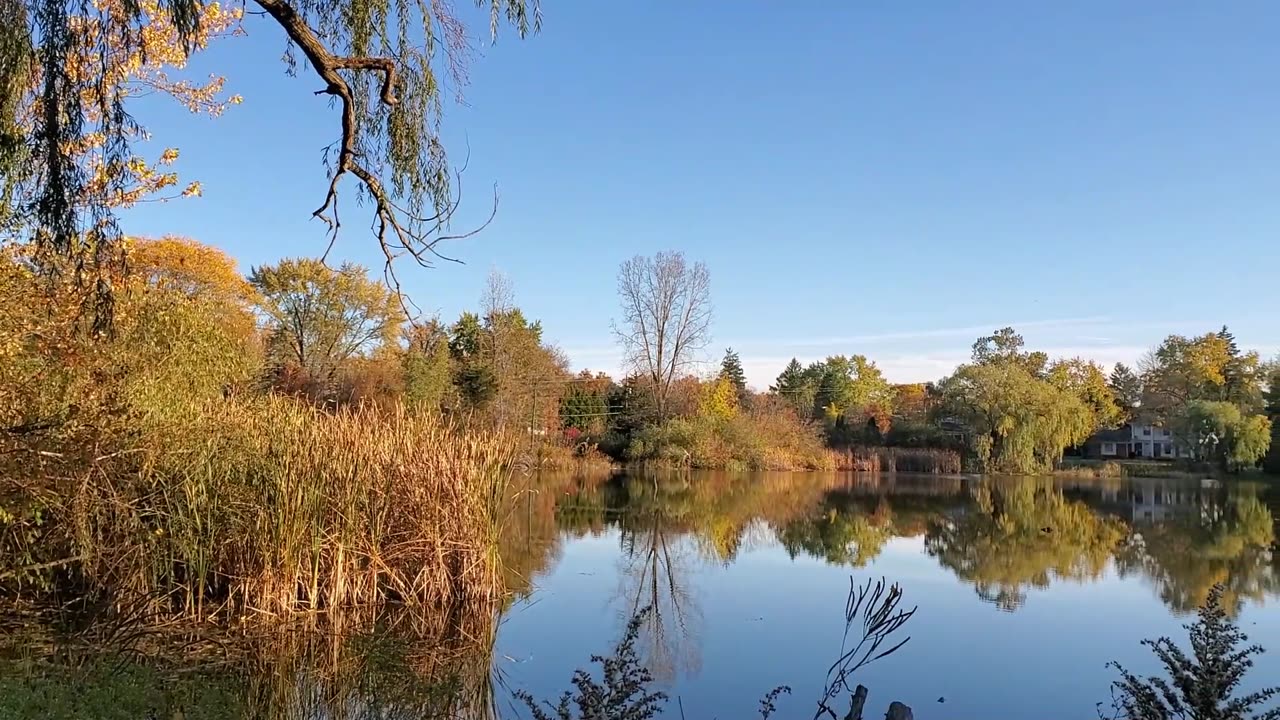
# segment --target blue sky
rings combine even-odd
[[[457,230],[485,217],[495,183],[502,199],[496,220],[484,233],[448,248],[467,265],[403,270],[406,287],[420,306],[449,318],[477,302],[487,272],[498,267],[514,281],[517,301],[580,366],[614,371],[615,268],[627,257],[676,248],[710,267],[716,313],[711,359],[730,344],[741,352],[752,383],[763,388],[790,358],[859,353],[875,358],[893,381],[933,380],[964,359],[975,336],[1009,323],[1050,354],[1131,361],[1166,334],[1204,332],[1228,322],[1243,346],[1280,352],[1277,232],[1280,228],[1280,47],[1274,41],[1280,5],[1272,2],[888,2],[609,2],[544,0],[544,32],[522,42],[505,30],[495,46],[483,38],[463,104],[446,107],[445,136],[455,159],[471,154]],[[337,136],[337,118],[305,69],[290,79],[280,62],[283,35],[265,18],[248,17],[245,36],[220,42],[192,62],[192,73],[222,72],[245,101],[217,120],[194,119],[179,108],[152,102],[138,112],[160,147],[179,146],[182,177],[203,181],[205,197],[130,210],[125,229],[136,234],[182,233],[229,250],[245,266],[324,251],[323,226],[308,218],[325,191],[319,150]],[[379,266],[350,186],[338,256]],[[487,18],[476,15],[476,38],[487,32]]]

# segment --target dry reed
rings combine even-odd
[[[330,415],[284,398],[268,397],[214,403],[179,425],[160,432],[140,453],[97,464],[68,506],[83,558],[82,571],[91,583],[118,595],[156,598],[171,611],[202,617],[220,613],[269,617],[339,607],[377,605],[387,600],[438,607],[493,599],[502,591],[495,515],[514,443],[496,432],[471,433],[438,418],[401,409],[350,409]]]

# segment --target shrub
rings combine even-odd
[[[833,469],[836,464],[822,442],[820,430],[810,423],[799,420],[789,408],[760,399],[748,411],[728,417],[708,417],[676,418],[659,425],[646,426],[634,434],[626,452],[626,459],[634,461],[648,461],[700,468],[766,470]]]
[[[1239,648],[1248,639],[1227,617],[1221,605],[1223,586],[1217,585],[1212,589],[1195,622],[1184,627],[1189,631],[1192,656],[1188,655],[1167,637],[1142,642],[1154,652],[1168,674],[1168,679],[1156,677],[1146,678],[1135,676],[1117,663],[1110,664],[1121,674],[1121,679],[1113,684],[1116,708],[1120,717],[1130,720],[1182,717],[1204,720],[1280,720],[1280,707],[1256,714],[1260,706],[1280,694],[1280,686],[1263,689],[1241,697],[1232,697],[1245,674],[1253,665],[1252,656],[1262,653],[1262,648],[1257,645]]]

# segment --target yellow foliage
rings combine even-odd
[[[189,79],[176,74],[185,68],[188,60],[177,29],[158,0],[143,0],[138,4],[144,19],[140,26],[130,19],[125,0],[94,0],[92,15],[73,18],[73,30],[86,36],[85,48],[105,44],[109,51],[104,59],[94,52],[68,58],[68,70],[73,79],[87,81],[80,101],[87,123],[101,122],[101,109],[117,97],[126,100],[157,94],[168,95],[192,113],[218,118],[228,107],[242,102],[241,96],[225,93],[225,77],[214,75],[201,79]],[[178,186],[178,174],[171,169],[179,156],[178,148],[166,147],[154,161],[134,154],[121,164],[109,166],[104,159],[105,134],[88,132],[72,151],[79,156],[89,182],[88,193],[102,197],[109,206],[128,207],[143,201],[159,201],[201,195],[200,183],[190,183],[179,193],[161,194]],[[203,50],[211,40],[239,34],[242,10],[211,2],[201,7],[198,30],[191,40],[193,51]],[[38,91],[40,77],[35,76],[22,111],[28,122],[43,111]],[[150,139],[146,130],[138,126],[129,133],[136,140]]]
[[[699,403],[699,411],[700,415],[717,419],[726,420],[735,416],[738,411],[738,404],[736,388],[728,378],[722,376],[702,385]]]

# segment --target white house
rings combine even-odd
[[[1086,454],[1091,457],[1122,459],[1135,458],[1170,459],[1181,457],[1190,457],[1190,453],[1184,448],[1179,447],[1172,434],[1167,428],[1156,425],[1132,423],[1110,430],[1104,430],[1097,433],[1086,443]]]

